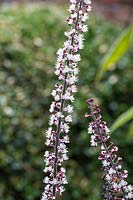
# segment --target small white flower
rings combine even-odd
[[[73,19],[69,19],[68,24],[71,25],[73,24]]]
[[[67,115],[69,116],[65,117],[65,121],[68,122],[72,122],[72,116],[71,115]]]
[[[53,114],[50,116],[49,125],[53,125],[54,123],[55,118],[56,119],[54,114]]]
[[[64,54],[64,50],[60,48],[57,52],[57,55],[62,56]]]
[[[49,156],[49,151],[45,151],[45,152],[44,156],[47,157]]]
[[[62,113],[61,112],[57,112],[56,115],[57,118],[61,118],[62,117]]]
[[[96,141],[95,140],[95,136],[93,135],[91,135],[91,139],[90,143],[91,141],[91,146],[97,146],[98,145]]]
[[[52,129],[50,126],[46,132],[46,137],[49,138],[50,138]]]
[[[77,87],[74,85],[72,85],[71,88],[72,92],[75,93],[77,92]]]
[[[69,1],[73,4],[76,4],[77,0],[71,0]]]
[[[118,188],[118,184],[117,183],[113,183],[113,188],[116,189]]]
[[[77,18],[77,13],[76,12],[70,16],[72,17],[70,18],[74,18],[72,19]]]
[[[128,185],[127,187],[128,191],[132,192],[131,191],[133,190],[133,186],[132,185]]]
[[[107,134],[108,133],[110,132],[110,129],[107,128],[109,127],[105,126],[105,130]]]
[[[85,3],[90,5],[91,3],[91,1],[89,0],[84,0]]]
[[[70,7],[69,11],[70,10],[71,11],[75,10],[75,4],[71,4]]]
[[[106,176],[106,180],[110,181],[111,179],[111,177],[108,173]]]
[[[60,96],[59,95],[55,95],[57,96],[54,96],[55,101],[59,101],[60,100]]]
[[[67,109],[68,113],[72,113],[73,111],[73,106],[69,105],[68,104]]]
[[[49,183],[49,177],[46,176],[44,180],[44,183]]]
[[[108,166],[110,163],[105,160],[102,162],[104,167]]]
[[[80,55],[81,54],[78,54],[73,56],[73,61],[75,62],[79,62],[81,60]]]
[[[123,186],[127,185],[127,182],[123,180],[121,180],[119,184],[119,187],[123,187]]]
[[[127,198],[132,199],[133,197],[133,193],[128,193]]]
[[[51,114],[54,110],[55,104],[55,102],[52,102],[51,106],[50,107],[49,111]]]
[[[88,16],[87,12],[86,14],[85,12],[82,18],[82,21],[85,22],[87,20]]]
[[[93,131],[91,123],[88,128],[88,133],[90,134],[94,133],[94,129]]]
[[[51,93],[51,94],[54,98],[56,95],[56,90],[53,90]]]
[[[69,127],[65,122],[62,126],[62,127],[67,134],[69,131]]]
[[[84,32],[87,32],[88,30],[88,29],[87,25],[83,25],[81,29],[83,33]]]
[[[109,174],[112,175],[112,174],[116,174],[116,171],[112,168],[109,169]]]

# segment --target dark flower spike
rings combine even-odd
[[[127,183],[128,182],[124,180],[128,177],[128,171],[122,169],[122,164],[121,166],[120,161],[123,159],[120,157],[118,157],[118,147],[114,145],[114,144],[111,140],[109,134],[110,130],[107,127],[106,122],[102,121],[102,115],[101,117],[99,106],[94,104],[94,100],[92,99],[88,99],[87,102],[89,105],[88,109],[89,109],[90,114],[86,114],[92,118],[92,120],[90,123],[88,128],[88,132],[91,136],[91,146],[98,146],[100,143],[101,150],[98,159],[102,161],[102,165],[103,175],[104,187],[103,185],[104,191],[103,198],[106,200],[113,200],[111,199],[118,200],[125,200],[132,199],[133,197],[133,187]]]

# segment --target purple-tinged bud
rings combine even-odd
[[[90,115],[91,114],[85,113],[85,118],[88,118]]]
[[[94,101],[94,99],[92,98],[89,99],[88,98],[86,102],[89,104],[92,104]]]

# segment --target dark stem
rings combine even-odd
[[[58,148],[60,136],[60,132],[61,122],[62,122],[60,117],[58,124],[56,134],[55,148],[54,152],[55,152],[54,170],[54,174],[53,178],[56,179],[57,174],[58,170]],[[67,81],[68,73],[65,74],[65,78],[64,82],[62,95],[64,95],[67,88]],[[79,11],[81,8],[82,4],[82,0],[80,2],[79,9],[77,15],[77,19],[75,23],[75,30],[77,30],[77,26],[79,19]],[[61,115],[63,114],[65,99],[61,99],[61,104],[60,111]],[[53,188],[53,197],[57,198],[56,197],[56,185],[54,185]],[[75,44],[74,43],[74,36],[73,36],[71,41],[71,45]],[[70,62],[68,59],[67,64],[68,67],[70,63]],[[68,53],[71,53],[71,49],[70,52]]]

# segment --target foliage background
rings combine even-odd
[[[65,38],[63,33],[66,28],[64,8],[58,6],[32,7],[22,7],[4,8],[0,10],[0,86],[0,199],[7,200],[39,200],[43,189],[42,179],[44,178],[43,171],[44,165],[43,160],[45,131],[48,125],[48,112],[49,106],[52,100],[50,94],[56,79],[54,75],[54,65],[56,61],[56,50],[62,45]],[[70,135],[71,139],[71,143],[69,146],[69,155],[70,159],[66,164],[69,184],[62,198],[64,200],[101,200],[102,183],[100,180],[101,175],[100,170],[101,166],[99,161],[97,160],[98,150],[90,148],[89,139],[87,132],[88,121],[83,117],[87,109],[85,101],[87,97],[94,97],[101,106],[104,120],[106,120],[109,127],[119,115],[132,106],[132,87],[133,83],[131,69],[133,61],[133,49],[130,49],[117,65],[104,75],[102,81],[96,83],[95,79],[101,59],[117,36],[121,33],[122,28],[91,16],[89,23],[89,31],[86,35],[85,42],[85,47],[82,53],[82,60],[79,65],[80,70],[78,87],[78,91],[74,105],[75,109]],[[119,153],[124,159],[124,167],[129,170],[129,182],[133,184],[133,178],[131,171],[133,163],[132,154],[133,148],[131,134],[129,136],[129,124],[124,125],[112,134],[113,141],[119,146]]]

